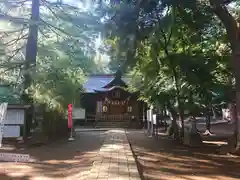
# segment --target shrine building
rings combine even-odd
[[[129,79],[122,77],[121,71],[117,71],[117,73],[109,75],[92,75],[87,77],[87,80],[83,87],[85,91],[81,96],[80,101],[82,106],[85,110],[86,114],[86,118],[85,120],[88,125],[90,124],[95,127],[104,127],[127,128],[134,128],[141,127],[142,125],[143,114],[145,103],[138,100],[138,92],[131,93],[127,90]]]

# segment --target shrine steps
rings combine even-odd
[[[100,121],[96,123],[95,128],[126,128],[130,127],[130,125],[128,121],[123,121],[125,122],[121,121]]]

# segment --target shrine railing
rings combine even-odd
[[[142,118],[144,117],[135,116],[127,114],[95,114],[97,115],[91,114],[87,114],[86,117],[86,121],[123,121],[138,120],[142,121]]]
[[[117,114],[111,115],[112,114],[108,114],[106,115],[102,115],[97,118],[97,120],[102,121],[130,121],[132,117],[131,115],[125,115],[121,114],[115,115]]]
[[[96,114],[98,115],[92,114],[86,114],[86,118],[84,124],[85,126],[89,125],[90,126],[94,126],[98,124],[99,126],[99,123],[104,124],[108,123],[112,124],[119,123],[124,123],[129,125],[129,127],[134,127],[132,128],[138,127],[142,127],[143,125],[143,116],[134,116],[134,118],[133,120],[133,116],[128,114]]]

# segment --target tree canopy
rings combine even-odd
[[[238,27],[236,26],[239,20],[239,10],[238,1],[200,1],[196,0],[188,1],[174,1],[170,0],[154,1],[138,1],[111,1],[105,10],[109,16],[105,22],[107,51],[113,56],[113,64],[122,64],[122,68],[132,75],[133,85],[132,90],[138,90],[142,93],[140,98],[149,104],[161,105],[161,108],[167,108],[175,117],[179,116],[183,127],[185,114],[196,116],[200,111],[207,116],[210,108],[214,107],[216,108],[232,101],[232,90],[238,78],[238,71],[233,68],[232,62],[237,62],[237,59],[232,60],[232,54],[234,54],[239,44],[239,37],[235,36],[240,32]]]
[[[1,73],[4,80],[8,82],[17,94],[19,99],[24,90],[23,82],[25,81],[24,74],[29,71],[24,68],[26,62],[30,61],[26,53],[28,48],[33,56],[34,49],[34,45],[27,46],[27,41],[35,23],[37,26],[37,49],[36,66],[33,67],[34,71],[31,71],[31,75],[34,81],[30,89],[27,90],[34,98],[37,102],[46,104],[50,107],[60,109],[66,108],[67,103],[72,103],[81,90],[85,75],[103,71],[98,66],[95,59],[96,53],[95,41],[101,31],[102,27],[99,16],[93,11],[87,11],[74,5],[61,3],[62,2],[42,1],[37,5],[37,1],[25,0],[27,1],[16,0],[18,1],[1,1],[0,15],[1,31]],[[31,20],[35,12],[36,20]],[[69,97],[69,92],[72,92],[73,97]],[[39,4],[39,15],[36,11]],[[36,4],[31,4],[32,1]]]

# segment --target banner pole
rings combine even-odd
[[[68,107],[68,126],[70,126],[71,130],[70,132],[70,136],[68,140],[69,141],[74,141],[73,134],[73,128],[72,113],[72,104],[69,104]]]
[[[68,140],[70,141],[74,141],[73,134],[73,127],[72,127],[70,132],[70,136]]]

